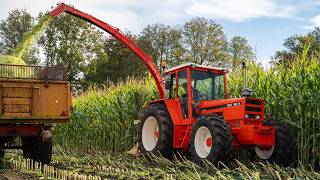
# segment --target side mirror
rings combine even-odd
[[[170,81],[166,81],[165,84],[165,89],[171,89],[171,82]]]

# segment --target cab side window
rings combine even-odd
[[[187,81],[187,71],[185,70],[178,72],[178,95],[180,100],[182,113],[184,117],[184,118],[188,118],[188,100]]]
[[[166,76],[165,77],[165,98],[172,99],[174,99],[176,95],[176,74],[171,74]]]
[[[182,70],[184,71],[180,71],[178,74],[179,81],[178,84],[178,96],[181,98],[187,98],[187,75],[186,70]]]

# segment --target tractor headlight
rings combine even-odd
[[[260,115],[256,115],[255,117],[256,119],[260,119]]]
[[[249,114],[245,114],[245,118],[249,118]]]

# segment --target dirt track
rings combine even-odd
[[[20,171],[8,169],[0,169],[0,180],[21,180],[38,179],[40,178],[36,178],[34,175],[30,174],[24,173]]]

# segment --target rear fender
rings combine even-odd
[[[187,119],[183,120],[183,118],[180,103],[178,100],[174,99],[158,99],[160,100],[151,101],[149,104],[149,106],[153,104],[164,104],[167,110],[168,111],[172,121],[174,125],[187,125],[189,121],[185,120]]]

